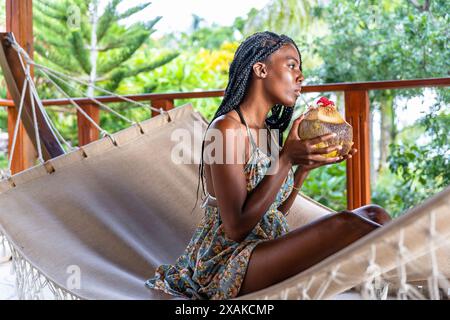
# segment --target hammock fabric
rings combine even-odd
[[[203,213],[199,206],[190,214],[195,202],[198,168],[195,161],[207,123],[189,104],[169,111],[170,121],[164,116],[158,116],[141,123],[144,134],[136,125],[114,134],[116,146],[108,136],[76,150],[15,175],[11,179],[0,181],[0,230],[11,245],[17,277],[18,295],[22,298],[39,298],[46,287],[55,298],[105,299],[173,299],[160,291],[146,289],[144,281],[152,276],[156,267],[164,263],[173,263],[183,251]],[[450,274],[450,258],[448,241],[450,234],[449,187],[441,193],[385,227],[374,232],[308,270],[279,284],[242,297],[247,298],[327,298],[353,287],[382,279],[395,284],[404,291],[410,288],[409,281],[438,281],[438,287],[445,287]],[[304,196],[299,194],[288,218],[292,229],[333,211]],[[180,144],[183,151],[191,160],[191,164],[176,164],[170,159],[173,148],[181,143],[171,138],[175,129],[190,134],[191,139]],[[398,242],[409,249],[400,264],[398,258]],[[194,123],[201,124],[201,132],[194,130]],[[429,260],[430,251],[437,260],[432,264]],[[397,274],[398,265],[405,269],[403,273]],[[405,263],[413,260],[416,269]],[[436,230],[431,239],[430,230]]]

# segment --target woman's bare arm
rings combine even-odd
[[[297,196],[298,192],[296,189],[293,189],[290,195],[289,196],[278,208],[279,212],[280,210],[285,216],[292,206]],[[297,170],[296,171],[294,175],[294,188],[295,188],[300,189],[306,179],[307,175],[308,175],[309,171]]]
[[[225,232],[230,239],[237,241],[241,241],[245,238],[258,222],[273,202],[287,174],[291,167],[291,163],[287,160],[285,156],[281,155],[279,160],[277,173],[272,175],[266,175],[257,186],[249,194],[247,191],[247,183],[244,171],[244,164],[240,163],[226,164],[220,164],[214,163],[210,164],[213,186]],[[233,120],[223,118],[216,121],[209,127],[219,130],[225,138],[227,129],[228,130],[241,130],[240,125]],[[235,159],[240,159],[245,152],[245,148],[240,149],[234,146],[240,145],[232,141],[228,141],[224,138],[221,151],[224,155],[231,151]]]
[[[314,145],[332,138],[332,135],[326,135],[313,139],[301,141],[298,137],[297,129],[302,118],[297,118],[294,123],[278,160],[278,171],[272,175],[266,175],[251,192],[247,192],[246,178],[244,172],[244,165],[240,163],[211,163],[210,167],[213,186],[225,232],[228,237],[236,241],[241,241],[249,234],[274,201],[293,163],[298,164],[305,164],[314,161],[325,164],[335,162],[336,158],[325,158],[321,155],[335,150],[337,146],[319,149],[313,147]],[[235,159],[241,159],[245,153],[245,148],[238,148],[239,144],[234,140],[224,139],[222,144],[216,146],[223,155],[231,153]],[[224,117],[216,119],[210,128],[220,131],[223,137],[227,137],[227,130],[237,131],[241,130],[240,125],[233,120]]]
[[[306,178],[310,171],[321,166],[326,165],[333,164],[333,162],[324,164],[312,161],[308,164],[304,165],[298,167],[295,173],[294,182],[294,188],[300,189],[306,179]],[[277,208],[285,214],[289,211],[293,204],[298,193],[297,190],[294,189],[290,196]],[[341,157],[334,163],[336,164],[344,161],[351,158],[358,151],[353,147],[348,154]],[[323,149],[326,150],[328,149]]]

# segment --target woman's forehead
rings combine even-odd
[[[270,60],[274,62],[277,61],[283,61],[287,60],[292,59],[296,60],[299,64],[300,59],[299,54],[297,50],[293,45],[288,43],[289,44],[284,45],[279,49],[272,54],[270,58],[272,58]]]

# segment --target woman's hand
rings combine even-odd
[[[297,165],[307,171],[308,171],[321,166],[339,162],[344,160],[349,157],[340,157],[326,158],[324,155],[336,150],[340,150],[342,147],[338,145],[333,145],[323,148],[317,148],[316,145],[322,142],[325,142],[335,137],[335,133],[326,134],[315,138],[305,140],[301,140],[298,134],[298,130],[300,123],[304,118],[304,115],[302,115],[294,121],[281,153],[281,157],[283,157],[292,165]]]
[[[299,165],[297,169],[297,171],[303,171],[308,172],[312,170],[313,169],[326,165],[334,163],[339,163],[351,158],[357,151],[357,149],[353,148],[352,148],[348,154],[343,156],[339,157],[340,159],[334,162],[331,162],[323,164],[319,162],[316,161],[311,164],[307,165]]]

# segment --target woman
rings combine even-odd
[[[159,289],[171,294],[200,299],[228,299],[264,288],[301,272],[389,221],[390,217],[382,208],[372,205],[328,215],[309,224],[289,232],[286,217],[304,180],[312,169],[343,161],[357,151],[353,149],[348,156],[337,158],[326,158],[322,156],[340,147],[316,148],[316,144],[331,139],[331,134],[308,140],[300,140],[297,132],[302,116],[294,121],[280,153],[273,149],[282,144],[282,135],[290,123],[296,99],[300,93],[303,78],[300,52],[295,44],[289,37],[269,32],[261,32],[248,37],[238,48],[230,67],[229,80],[223,100],[206,132],[217,131],[224,137],[231,132],[232,139],[223,138],[223,143],[215,150],[227,159],[232,158],[234,162],[211,161],[212,155],[205,155],[205,150],[213,139],[204,139],[202,150],[202,162],[199,168],[200,179],[204,191],[203,177],[206,181],[206,198],[203,205],[205,213],[187,248],[174,265],[163,265],[157,268],[155,276],[146,282],[147,287]],[[266,144],[257,132],[263,130],[269,131],[269,147],[271,157],[262,151]],[[274,165],[276,169],[271,175],[268,169]],[[272,139],[273,132],[278,132],[278,139]]]

